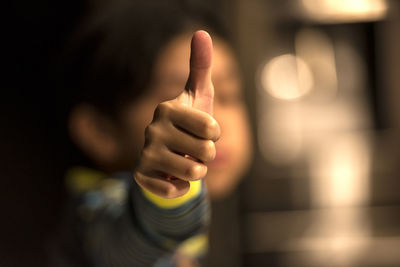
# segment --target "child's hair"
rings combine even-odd
[[[174,37],[180,34],[201,29],[208,30],[211,34],[231,43],[228,32],[221,20],[218,7],[205,0],[96,0],[86,8],[89,13],[73,34],[68,42],[67,49],[61,61],[61,73],[59,97],[59,109],[65,118],[68,114],[75,104],[84,103],[90,104],[105,115],[114,119],[118,118],[118,113],[124,105],[134,102],[148,89],[152,76],[153,67],[162,48]],[[75,164],[92,165],[91,161],[72,145],[68,143],[68,157],[71,161],[68,165]]]
[[[226,40],[228,36],[214,7],[204,4],[204,0],[112,0],[107,1],[95,1],[98,6],[90,7],[91,13],[73,36],[64,61],[64,87],[72,104],[83,102],[91,104],[107,115],[116,115],[121,106],[132,101],[143,93],[148,87],[155,62],[160,51],[171,39],[179,34],[202,28],[221,38]]]

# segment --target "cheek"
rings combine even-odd
[[[251,149],[251,140],[250,129],[247,116],[244,107],[239,107],[235,108],[231,108],[221,109],[220,112],[219,118],[215,118],[219,121],[221,128],[221,146],[229,147],[230,152],[233,153],[233,157],[236,161],[238,157],[239,158],[246,159],[250,153]]]
[[[245,109],[241,107],[242,108],[215,108],[215,119],[219,122],[221,129],[221,137],[217,144],[217,154],[219,148],[223,149],[229,153],[229,163],[223,168],[214,168],[211,166],[206,180],[211,197],[215,199],[222,198],[231,193],[249,165],[252,153],[252,144],[249,124],[247,115]]]
[[[155,109],[157,104],[147,101],[141,101],[141,103],[133,106],[129,109],[127,113],[126,122],[127,136],[125,137],[127,145],[135,152],[133,153],[139,153],[142,148],[144,144],[144,132],[146,127],[151,123]]]

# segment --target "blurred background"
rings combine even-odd
[[[400,1],[391,0],[221,0],[212,2],[229,24],[234,34],[244,74],[244,81],[255,137],[256,153],[252,170],[241,186],[237,196],[230,206],[234,219],[224,222],[234,230],[215,237],[215,245],[223,253],[211,254],[217,266],[355,266],[400,266],[400,104]],[[51,111],[57,104],[57,97],[50,69],[83,9],[82,1],[20,1],[8,3],[10,10],[6,12],[3,35],[2,63],[5,74],[2,80],[0,148],[1,175],[0,204],[3,219],[0,231],[0,266],[21,266],[24,261],[39,267],[45,256],[46,246],[42,245],[61,217],[60,206],[66,201],[62,180],[48,177],[62,177],[63,154],[57,153],[58,120]],[[227,212],[226,205],[222,203],[215,212]],[[230,240],[227,247],[223,240]]]
[[[399,1],[359,0],[242,1],[236,2],[236,30],[246,77],[246,82],[254,121],[258,152],[253,171],[242,187],[240,204],[241,210],[242,266],[400,266],[400,134],[400,113],[398,102],[400,98],[400,33]]]

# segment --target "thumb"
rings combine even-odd
[[[213,47],[210,35],[205,31],[200,30],[194,33],[191,42],[190,67],[190,72],[186,88],[189,94],[193,97],[192,99],[193,107],[208,113],[212,115],[213,109],[214,88],[211,79],[211,71],[213,52]]]

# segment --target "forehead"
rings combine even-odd
[[[176,73],[187,77],[189,71],[190,49],[191,34],[183,34],[171,40],[162,51],[155,66],[155,74],[165,72],[170,74]],[[237,65],[229,46],[219,38],[213,38],[213,77],[223,75],[224,72],[231,72],[234,68],[236,71]]]

